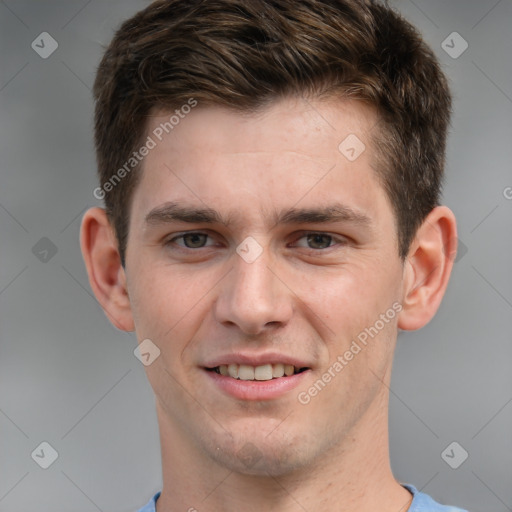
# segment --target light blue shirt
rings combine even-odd
[[[450,506],[442,505],[436,502],[428,495],[420,492],[413,486],[409,484],[400,484],[413,494],[413,500],[407,512],[468,512],[465,510]],[[157,492],[145,506],[137,512],[156,512],[156,502],[161,492]]]

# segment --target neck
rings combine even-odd
[[[389,462],[387,415],[387,394],[379,397],[379,403],[370,408],[358,424],[345,436],[340,444],[332,447],[308,466],[283,475],[254,475],[234,472],[222,466],[199,450],[177,426],[173,424],[164,410],[157,404],[162,452],[163,486],[161,495],[157,502],[157,512],[172,512],[185,511],[212,512],[220,510],[227,512],[243,511],[249,512],[265,510],[271,512],[303,512],[307,510],[322,510],[344,512],[369,512],[374,510],[400,512],[407,511],[412,500],[412,495],[393,478]]]

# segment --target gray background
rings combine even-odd
[[[0,221],[1,237],[0,298],[0,511],[134,511],[161,487],[160,453],[153,395],[142,366],[134,356],[135,335],[120,332],[110,325],[90,290],[78,243],[80,220],[85,209],[98,203],[91,193],[96,185],[92,132],[92,82],[102,50],[121,21],[149,3],[144,1],[59,1],[11,0],[0,2],[1,73],[0,78]],[[450,286],[437,317],[421,331],[400,334],[391,387],[390,435],[392,466],[399,481],[412,483],[442,502],[455,504],[477,512],[512,511],[512,273],[511,269],[512,227],[512,189],[512,97],[512,0],[393,1],[394,5],[419,28],[437,53],[451,81],[455,99],[444,200],[457,214],[462,251],[455,265]],[[43,440],[51,444],[60,456],[44,471],[30,456]],[[42,59],[30,45],[45,30],[59,43],[52,56]],[[467,50],[456,59],[447,54],[441,44],[455,30],[470,44]],[[452,464],[466,450],[470,457],[455,470],[440,455],[453,440],[460,444],[450,453]],[[50,239],[58,251],[44,263],[42,237]],[[453,52],[461,49],[460,40],[448,40]]]

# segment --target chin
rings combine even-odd
[[[265,448],[248,442],[240,451],[234,453],[226,452],[216,454],[216,462],[229,470],[239,474],[267,477],[272,476],[277,477],[292,473],[308,465],[308,462],[304,460],[304,455],[293,453],[291,449],[285,450],[278,450],[270,452]]]
[[[315,450],[312,440],[308,442],[299,435],[291,435],[290,431],[280,432],[260,428],[243,434],[239,433],[231,435],[225,434],[215,442],[215,437],[208,437],[205,441],[205,450],[216,463],[231,471],[241,474],[267,476],[279,476],[293,472],[311,464],[309,458]],[[308,451],[304,450],[304,446],[309,446]]]

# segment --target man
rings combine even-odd
[[[450,209],[438,205],[451,101],[447,83],[431,51],[408,23],[384,4],[353,0],[159,0],[122,24],[100,64],[95,84],[96,114],[95,134],[100,182],[94,196],[105,200],[105,208],[91,208],[82,220],[81,245],[92,289],[112,323],[119,329],[136,332],[141,356],[156,398],[162,452],[163,488],[142,511],[332,511],[345,512],[454,511],[393,477],[388,450],[388,389],[398,329],[416,330],[428,323],[437,311],[448,283],[456,247],[456,222]]]

